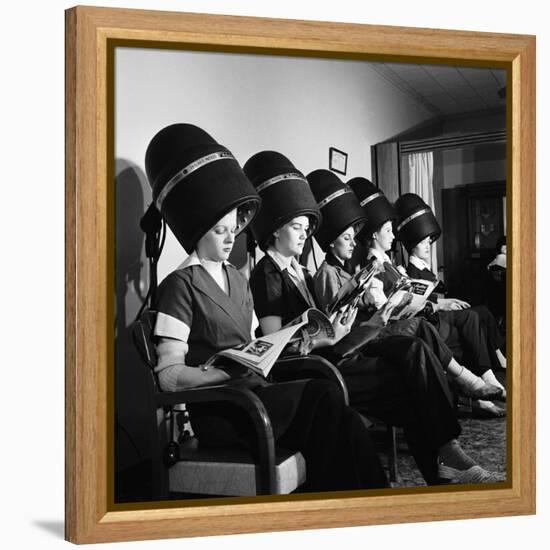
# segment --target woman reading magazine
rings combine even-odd
[[[156,307],[158,313],[154,330],[157,340],[158,363],[157,370],[161,387],[165,391],[221,383],[241,385],[253,390],[266,407],[278,445],[287,449],[302,452],[306,461],[307,481],[300,491],[316,491],[362,489],[387,486],[387,481],[365,426],[358,414],[344,404],[342,394],[334,383],[323,380],[306,380],[274,384],[242,367],[211,367],[203,365],[211,355],[224,348],[237,347],[250,342],[253,316],[253,304],[247,281],[227,260],[238,232],[243,230],[253,217],[259,204],[259,197],[231,153],[200,128],[187,124],[175,124],[162,129],[150,142],[146,155],[147,176],[153,188],[153,197],[162,215],[189,256],[182,266],[167,276],[159,286]],[[225,446],[239,444],[247,448],[254,432],[247,418],[238,407],[225,404],[192,404],[189,409],[193,429],[202,446]]]
[[[401,275],[407,276],[402,267],[396,268],[388,255],[394,240],[393,225],[395,211],[383,193],[371,182],[365,178],[357,177],[348,182],[354,191],[368,220],[358,238],[368,250],[367,258],[376,258],[387,268],[377,276],[367,291],[368,298],[375,311],[383,308],[393,287]],[[479,339],[480,327],[474,316],[469,316],[463,327],[474,339],[474,335],[478,336],[470,347],[472,353],[467,356],[469,369],[459,363],[453,355],[452,350],[445,339],[445,335],[420,318],[399,321],[389,325],[381,334],[413,334],[426,339],[424,335],[429,334],[429,344],[432,349],[444,348],[445,355],[438,354],[442,365],[451,378],[458,391],[468,397],[486,399],[500,397],[503,389],[490,381],[486,381],[477,374],[477,369],[482,359],[483,348]]]
[[[436,484],[447,478],[457,482],[479,482],[496,481],[495,477],[475,463],[461,448],[457,440],[461,430],[454,414],[445,375],[431,349],[418,339],[395,337],[393,346],[384,357],[369,357],[359,352],[343,358],[334,352],[340,344],[324,351],[338,366],[347,383],[351,405],[363,412],[404,427],[409,447],[427,483]],[[305,241],[316,229],[323,214],[338,202],[344,202],[344,211],[350,194],[336,191],[327,194],[331,201],[317,203],[305,178],[285,156],[273,151],[264,151],[253,156],[244,166],[244,170],[262,198],[262,205],[259,213],[251,225],[253,234],[265,254],[253,271],[250,282],[261,332],[267,334],[279,330],[283,325],[309,307],[318,307],[312,277],[295,259],[302,253]]]
[[[504,388],[495,376],[493,370],[506,366],[506,359],[501,350],[504,344],[494,317],[484,305],[472,307],[466,302],[453,298],[441,298],[435,293],[446,294],[446,286],[440,281],[435,292],[430,295],[428,304],[430,308],[427,318],[436,326],[441,336],[452,350],[460,350],[464,355],[465,361],[472,366],[472,371],[486,382],[503,389],[500,399],[505,399],[506,393]],[[416,194],[408,193],[401,196],[395,203],[397,235],[409,254],[407,269],[409,276],[436,282],[438,277],[430,270],[431,245],[441,236],[441,228],[431,208]],[[479,414],[492,417],[504,416],[505,411],[490,401],[481,400],[475,403]]]

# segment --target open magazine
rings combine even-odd
[[[423,309],[429,296],[433,291],[438,281],[429,281],[421,279],[411,279],[391,266],[391,268],[397,273],[394,285],[388,296],[387,302],[367,321],[364,324],[368,326],[377,327],[384,326],[389,322],[412,318]],[[384,264],[387,270],[388,264]]]
[[[340,288],[332,303],[328,306],[327,310],[330,315],[345,308],[353,309],[357,306],[373,277],[384,270],[383,265],[380,261],[373,257],[367,262],[366,266],[359,271]]]
[[[299,317],[276,332],[256,339],[239,349],[233,348],[220,351],[208,359],[206,365],[218,364],[222,358],[228,358],[250,369],[264,377],[267,377],[273,366],[285,348],[290,345],[294,345],[298,348],[306,346],[306,351],[310,350],[318,338],[334,338],[334,330],[330,321],[322,312],[311,307]]]

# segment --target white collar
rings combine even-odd
[[[270,247],[266,252],[273,260],[277,264],[281,270],[291,269],[298,273],[302,266],[299,264],[294,256],[286,257],[274,248]]]
[[[200,265],[202,266],[202,264],[196,252],[197,251],[193,251],[186,259],[177,269],[185,269],[193,266]],[[223,265],[228,266],[226,265],[230,265],[228,261],[222,261]]]
[[[409,258],[409,262],[413,264],[416,267],[421,270],[426,269],[431,271],[431,269],[429,265],[422,259],[414,255],[410,255]]]
[[[382,262],[387,262],[392,263],[390,257],[385,253],[373,248],[369,249],[368,257],[374,256],[376,258]]]
[[[506,254],[499,253],[491,262],[487,267],[490,267],[494,265],[506,268]]]

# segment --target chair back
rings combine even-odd
[[[156,317],[156,311],[145,309],[138,319],[134,323],[132,327],[132,336],[134,344],[142,360],[149,368],[155,387],[156,391],[160,391],[158,377],[154,370],[157,364],[158,359],[154,343],[154,328]]]

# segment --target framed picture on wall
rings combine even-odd
[[[534,372],[534,342],[519,333],[534,334],[534,250],[519,252],[519,242],[534,243],[534,147],[534,37],[310,22],[305,34],[299,21],[82,7],[66,11],[66,539],[77,543],[131,540],[418,521],[534,513]],[[300,198],[318,170],[331,178],[331,193],[309,207],[328,220],[327,205],[350,194],[347,182],[355,178],[374,179],[372,198],[357,198],[358,209],[378,198],[392,180],[399,183],[395,195],[400,196],[402,155],[421,153],[425,143],[414,138],[371,159],[370,147],[397,134],[383,115],[372,121],[360,113],[401,111],[403,131],[429,121],[433,113],[449,106],[405,105],[398,83],[399,66],[410,64],[424,79],[459,71],[510,90],[501,110],[506,121],[506,217],[508,260],[506,330],[508,413],[497,429],[499,474],[483,482],[441,482],[425,463],[418,468],[410,452],[370,446],[371,432],[360,439],[384,482],[351,475],[357,463],[352,455],[330,453],[331,474],[320,490],[314,483],[318,455],[346,445],[331,445],[323,423],[323,441],[292,438],[297,410],[302,410],[304,391],[290,365],[318,387],[338,389],[337,408],[356,420],[359,413],[343,369],[338,361],[314,357],[312,341],[295,346],[304,356],[282,358],[266,385],[289,384],[298,397],[277,410],[283,420],[276,418],[257,381],[244,388],[226,380],[249,377],[244,367],[213,364],[191,358],[198,313],[174,295],[172,314],[159,308],[175,273],[193,273],[194,304],[215,302],[226,313],[201,313],[201,344],[210,356],[226,338],[218,317],[225,314],[238,329],[243,345],[267,325],[253,325],[252,305],[244,289],[238,307],[227,302],[251,275],[250,265],[269,255],[270,237],[281,234],[275,225],[262,243],[257,230],[239,232],[256,214],[266,189],[280,189],[293,180]],[[180,335],[176,362],[201,381],[177,386],[169,392],[161,381],[166,340],[174,329]],[[209,233],[233,265],[205,275],[199,244]],[[322,218],[310,213],[285,221],[285,231],[309,233]],[[209,420],[232,414],[223,426],[224,445],[206,444]],[[316,99],[295,78],[291,89],[280,82],[306,71],[309,85],[320,82]],[[277,347],[281,341],[263,339],[249,347],[256,360]],[[487,205],[479,201],[466,206],[486,233]],[[170,216],[168,206],[175,196],[187,197],[186,216]],[[318,233],[307,261],[317,269],[319,253],[329,249]],[[208,182],[222,180],[227,185],[204,192],[197,179],[208,172]],[[209,204],[231,204],[208,217],[199,200]],[[280,208],[293,192],[290,186],[272,203]],[[402,426],[388,426],[394,438],[404,443]],[[270,159],[254,177],[259,154]],[[300,299],[316,301],[303,287]],[[408,177],[425,156],[417,155]],[[447,382],[441,382],[442,393],[448,401]],[[339,76],[331,88],[330,70]],[[330,171],[324,169],[328,147]],[[346,152],[330,146],[335,140]]]
[[[346,175],[347,171],[347,165],[348,155],[344,152],[337,149],[333,147],[330,147],[329,152],[329,165],[330,169],[342,175]]]

